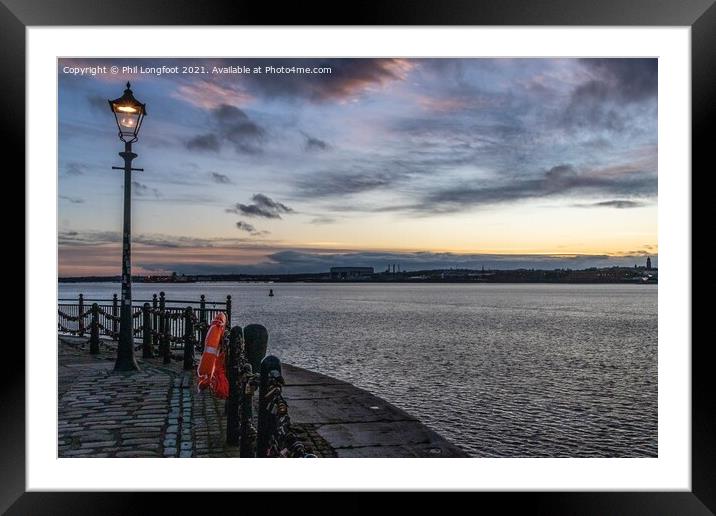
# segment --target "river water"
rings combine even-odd
[[[475,457],[657,457],[657,285],[478,284],[401,284],[197,283],[193,284],[134,284],[134,298],[145,299],[162,289],[169,299],[198,299],[203,292],[209,300],[223,300],[227,294],[233,295],[233,324],[261,323],[269,329],[269,351],[285,362],[343,379],[367,390],[406,410]],[[80,291],[88,298],[108,298],[120,288],[116,283],[59,284],[59,297],[75,297]],[[276,296],[267,296],[271,287]]]

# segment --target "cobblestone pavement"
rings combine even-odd
[[[61,337],[59,345],[58,368],[58,456],[66,457],[238,457],[239,448],[226,445],[225,401],[217,399],[209,392],[197,393],[194,370],[183,372],[181,356],[166,365],[158,358],[140,360],[140,372],[114,372],[115,344],[108,340],[102,344],[98,356],[90,355],[86,339]],[[284,396],[288,404],[292,430],[304,445],[306,451],[320,457],[466,457],[466,453],[428,428],[411,415],[370,393],[345,382],[322,374],[283,364]],[[258,395],[254,396],[254,426],[256,421]]]
[[[183,372],[181,360],[165,365],[158,359],[139,360],[141,371],[130,373],[113,371],[115,353],[111,343],[102,345],[99,355],[91,356],[85,339],[60,338],[58,349],[58,457],[238,457],[238,448],[225,445],[225,430],[224,401],[216,399],[208,392],[196,393],[193,371]],[[294,430],[308,447],[318,456],[335,456],[334,452],[310,425],[295,425]]]

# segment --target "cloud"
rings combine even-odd
[[[282,273],[313,273],[328,272],[332,266],[372,266],[376,272],[382,272],[395,263],[403,271],[432,270],[441,269],[487,269],[581,269],[590,267],[633,266],[635,260],[641,260],[646,254],[641,250],[618,256],[594,254],[584,255],[530,255],[467,254],[424,252],[383,252],[379,251],[345,252],[321,252],[298,250],[281,250],[266,255],[264,261],[255,264],[239,266],[232,264],[213,264],[207,269],[200,265],[187,265],[184,271],[194,273],[206,272],[221,273],[252,273],[259,274]],[[171,268],[170,264],[164,265]]]
[[[307,151],[324,151],[329,149],[330,145],[325,141],[302,132],[301,134],[305,137],[305,142],[304,149]]]
[[[81,232],[72,230],[74,231],[58,231],[58,245],[72,245],[76,246],[91,245],[109,243],[121,242],[122,238],[121,233],[114,231],[83,231]]]
[[[658,58],[584,58],[579,61],[595,78],[577,88],[575,95],[588,96],[595,95],[603,99],[609,97],[616,98],[626,102],[637,102],[655,97],[658,89]],[[600,85],[595,88],[594,84]]]
[[[87,165],[76,161],[72,161],[67,163],[65,167],[65,171],[66,175],[71,176],[76,176],[83,175],[87,171],[88,167]]]
[[[284,99],[309,100],[315,102],[344,100],[376,88],[380,88],[393,82],[405,80],[419,61],[414,59],[380,58],[238,58],[223,59],[211,58],[200,60],[194,60],[194,64],[206,66],[210,70],[214,67],[245,66],[250,68],[263,67],[263,73],[234,74],[211,74],[208,78],[193,74],[185,77],[167,76],[152,78],[159,81],[174,80],[177,85],[169,95],[203,109],[212,109],[221,104],[246,105],[260,96],[274,101],[277,97]],[[115,59],[63,60],[63,64],[81,67],[101,65],[114,65],[127,66],[164,64],[171,66],[187,64],[184,59],[165,59],[159,60],[142,58],[132,59]],[[140,79],[136,74],[106,75],[92,77],[97,80],[114,82]],[[78,77],[67,74],[58,74],[61,81],[77,81]],[[281,68],[292,70],[281,73]]]
[[[327,272],[332,266],[373,266],[377,273],[396,263],[403,271],[456,268],[491,269],[540,268],[544,269],[567,268],[577,269],[596,266],[605,267],[617,265],[632,266],[637,258],[649,255],[656,266],[658,258],[656,247],[648,243],[640,249],[615,256],[604,254],[558,254],[540,255],[462,254],[443,252],[346,251],[338,249],[319,251],[308,249],[280,249],[268,242],[254,238],[266,233],[259,231],[247,238],[208,238],[188,237],[160,234],[133,234],[135,264],[138,268],[195,273],[306,273]],[[106,274],[117,274],[122,234],[117,231],[83,231],[69,230],[58,232],[61,271],[73,271],[75,275],[87,274],[86,270],[98,267],[104,268]]]
[[[576,93],[572,100],[563,113],[560,123],[567,128],[604,129],[614,132],[622,132],[626,128],[628,121],[620,110],[607,104],[600,99],[604,86],[600,83],[593,82],[587,85],[581,91]]]
[[[449,98],[433,97],[425,95],[421,95],[417,97],[417,102],[423,110],[439,113],[448,113],[463,110],[469,107],[473,107],[476,102],[474,99],[457,97]]]
[[[231,248],[245,245],[248,240],[233,238],[206,238],[149,233],[132,234],[132,242],[139,244],[167,248],[211,248],[218,247]],[[68,246],[80,246],[114,244],[122,242],[122,233],[117,231],[104,231],[94,230],[78,231],[58,231],[58,244]]]
[[[336,219],[332,217],[322,215],[314,218],[309,222],[312,224],[318,225],[331,224],[336,222]]]
[[[540,176],[524,178],[506,176],[504,181],[498,181],[486,186],[477,186],[466,184],[434,191],[424,196],[421,203],[411,209],[428,213],[448,213],[478,207],[522,200],[570,195],[577,196],[607,194],[650,197],[656,195],[656,178],[654,174],[637,168],[621,167],[618,174],[613,168],[588,170],[581,172],[569,164],[560,164],[549,169]]]
[[[646,205],[646,203],[641,201],[625,200],[611,200],[607,201],[604,201],[586,204],[576,204],[573,206],[586,208],[597,207],[607,207],[621,209],[625,209],[642,207]]]
[[[274,250],[267,251],[267,240],[257,240],[255,236],[248,236],[244,238],[202,238],[161,234],[134,233],[132,237],[133,243],[133,271],[140,274],[161,271],[180,270],[184,267],[200,269],[213,262],[236,265],[255,261],[257,255],[262,256]],[[97,274],[106,275],[118,275],[121,256],[122,234],[116,231],[73,231],[58,231],[59,272],[61,276]]]
[[[340,101],[356,97],[367,91],[377,89],[396,81],[404,81],[415,64],[413,60],[385,58],[327,59],[255,60],[242,60],[240,64],[251,66],[271,66],[277,69],[281,67],[298,67],[311,70],[318,68],[330,69],[330,73],[266,73],[245,75],[241,78],[248,92],[254,95],[273,99],[280,97],[285,99],[306,100],[314,102]]]
[[[433,155],[414,156],[410,162],[398,161],[375,164],[375,170],[356,167],[345,170],[312,172],[295,181],[298,196],[313,199],[332,199],[379,190],[390,192],[393,200],[386,206],[366,206],[362,210],[376,212],[398,212],[432,214],[462,211],[484,206],[533,199],[572,195],[576,197],[602,195],[649,197],[656,194],[656,176],[647,160],[599,169],[579,169],[571,164],[560,164],[536,173],[520,169],[484,174],[475,178],[453,177],[449,175],[451,167],[463,165],[472,166],[468,157],[446,156],[439,154]],[[343,203],[334,210],[359,210],[357,206]],[[442,171],[447,175],[441,182],[433,179]],[[398,196],[403,198],[397,203]]]
[[[250,154],[257,154],[261,152],[261,148],[265,135],[265,130],[256,123],[242,110],[232,105],[223,104],[211,110],[211,119],[212,131],[193,137],[184,143],[188,150],[196,150],[218,152],[223,144],[231,145],[237,153]]]
[[[63,200],[65,200],[73,204],[81,204],[85,202],[85,200],[81,198],[72,197],[61,195],[58,197]]]
[[[222,84],[217,81],[203,80],[195,80],[191,82],[179,85],[176,90],[170,95],[198,107],[205,109],[214,109],[224,105],[229,105],[240,106],[249,103],[254,97],[237,88],[235,84]]]
[[[236,226],[239,230],[249,232],[247,233],[252,233],[256,231],[255,227],[251,224],[241,221],[236,222]]]
[[[87,101],[91,108],[97,111],[109,114],[110,112],[108,100],[99,95],[93,94],[88,94],[87,97]]]
[[[210,175],[212,179],[215,183],[222,184],[232,184],[231,180],[227,175],[215,172],[210,172]]]
[[[648,198],[656,196],[657,185],[655,147],[647,151],[640,150],[619,164],[600,167],[579,166],[569,163],[561,163],[546,169],[536,170],[527,159],[518,159],[515,150],[505,158],[493,157],[492,150],[486,155],[470,150],[451,149],[449,153],[443,150],[419,149],[401,159],[365,158],[361,165],[345,164],[334,170],[323,170],[307,173],[294,180],[295,194],[303,198],[318,200],[341,199],[341,204],[331,208],[337,211],[354,210],[359,211],[433,214],[458,212],[491,205],[554,197],[589,198],[599,196],[635,198]],[[362,199],[363,207],[345,202],[344,196],[374,193]],[[383,193],[390,196],[389,204],[380,205]]]
[[[535,268],[551,269],[564,268],[578,269],[596,266],[633,265],[633,258],[645,256],[643,249],[617,257],[597,254],[571,255],[533,255],[467,254],[424,252],[360,252],[338,253],[319,253],[288,250],[276,252],[268,256],[269,261],[277,268],[282,268],[305,272],[327,272],[331,266],[371,266],[378,272],[385,270],[392,264],[397,264],[403,271],[458,268],[481,269],[484,265],[485,269],[502,269]]]
[[[263,230],[259,231],[251,224],[247,223],[243,221],[237,221],[236,226],[239,230],[244,231],[254,236],[264,236],[270,234],[270,232]]]
[[[208,134],[199,135],[192,138],[185,143],[186,148],[190,150],[208,151],[217,152],[220,150],[221,145],[218,136],[210,133]]]
[[[225,105],[221,105],[213,111],[213,115],[219,126],[219,133],[221,137],[236,146],[238,150],[244,150],[249,147],[264,136],[265,131],[248,117],[246,113],[235,106]]]
[[[416,145],[404,146],[404,141],[409,139],[399,134],[400,143],[393,149],[384,149],[389,145],[383,142],[382,152],[370,150],[352,157],[341,156],[335,167],[315,170],[302,174],[293,181],[297,196],[310,199],[331,198],[382,190],[388,190],[394,193],[395,190],[408,191],[414,182],[430,178],[431,185],[444,184],[451,180],[450,174],[455,168],[473,164],[478,159],[473,148],[462,144],[458,138],[446,139],[436,146],[420,142]]]
[[[611,58],[607,59],[579,59],[590,78],[576,87],[572,92],[570,100],[563,113],[561,122],[565,127],[600,128],[615,132],[622,132],[633,123],[633,113],[625,111],[635,104],[655,100],[658,89],[658,59],[628,59]]]
[[[304,197],[313,198],[339,197],[345,195],[361,193],[391,186],[399,180],[407,177],[405,170],[401,170],[397,169],[370,170],[359,168],[352,170],[318,171],[307,175],[299,179],[295,183],[298,189],[298,194]]]
[[[134,194],[139,197],[145,197],[148,195],[152,195],[156,198],[162,197],[158,189],[149,187],[147,185],[140,183],[136,181],[132,181],[132,189]]]
[[[238,203],[232,208],[227,209],[226,212],[236,213],[251,217],[275,219],[282,219],[281,214],[289,214],[294,212],[294,210],[282,203],[276,201],[263,194],[259,193],[252,196],[253,204],[247,204]]]

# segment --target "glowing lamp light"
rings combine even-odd
[[[108,100],[111,109],[115,117],[119,132],[119,138],[126,143],[131,143],[138,140],[138,135],[144,116],[146,116],[146,105],[138,101],[134,98],[129,81],[123,95],[115,100]]]

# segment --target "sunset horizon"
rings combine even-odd
[[[647,256],[658,265],[657,212],[657,61],[653,59],[60,59],[58,63],[59,97],[58,276],[114,276],[121,272],[122,175],[110,167],[120,164],[114,121],[106,100],[118,96],[128,80],[136,96],[148,105],[134,165],[145,170],[132,175],[133,219],[133,274],[185,273],[190,274],[326,272],[330,266],[370,266],[378,270],[399,262],[406,271],[433,268],[579,268],[642,265]],[[186,65],[198,72],[178,75],[169,70]],[[281,67],[314,70],[305,74],[287,73]]]

